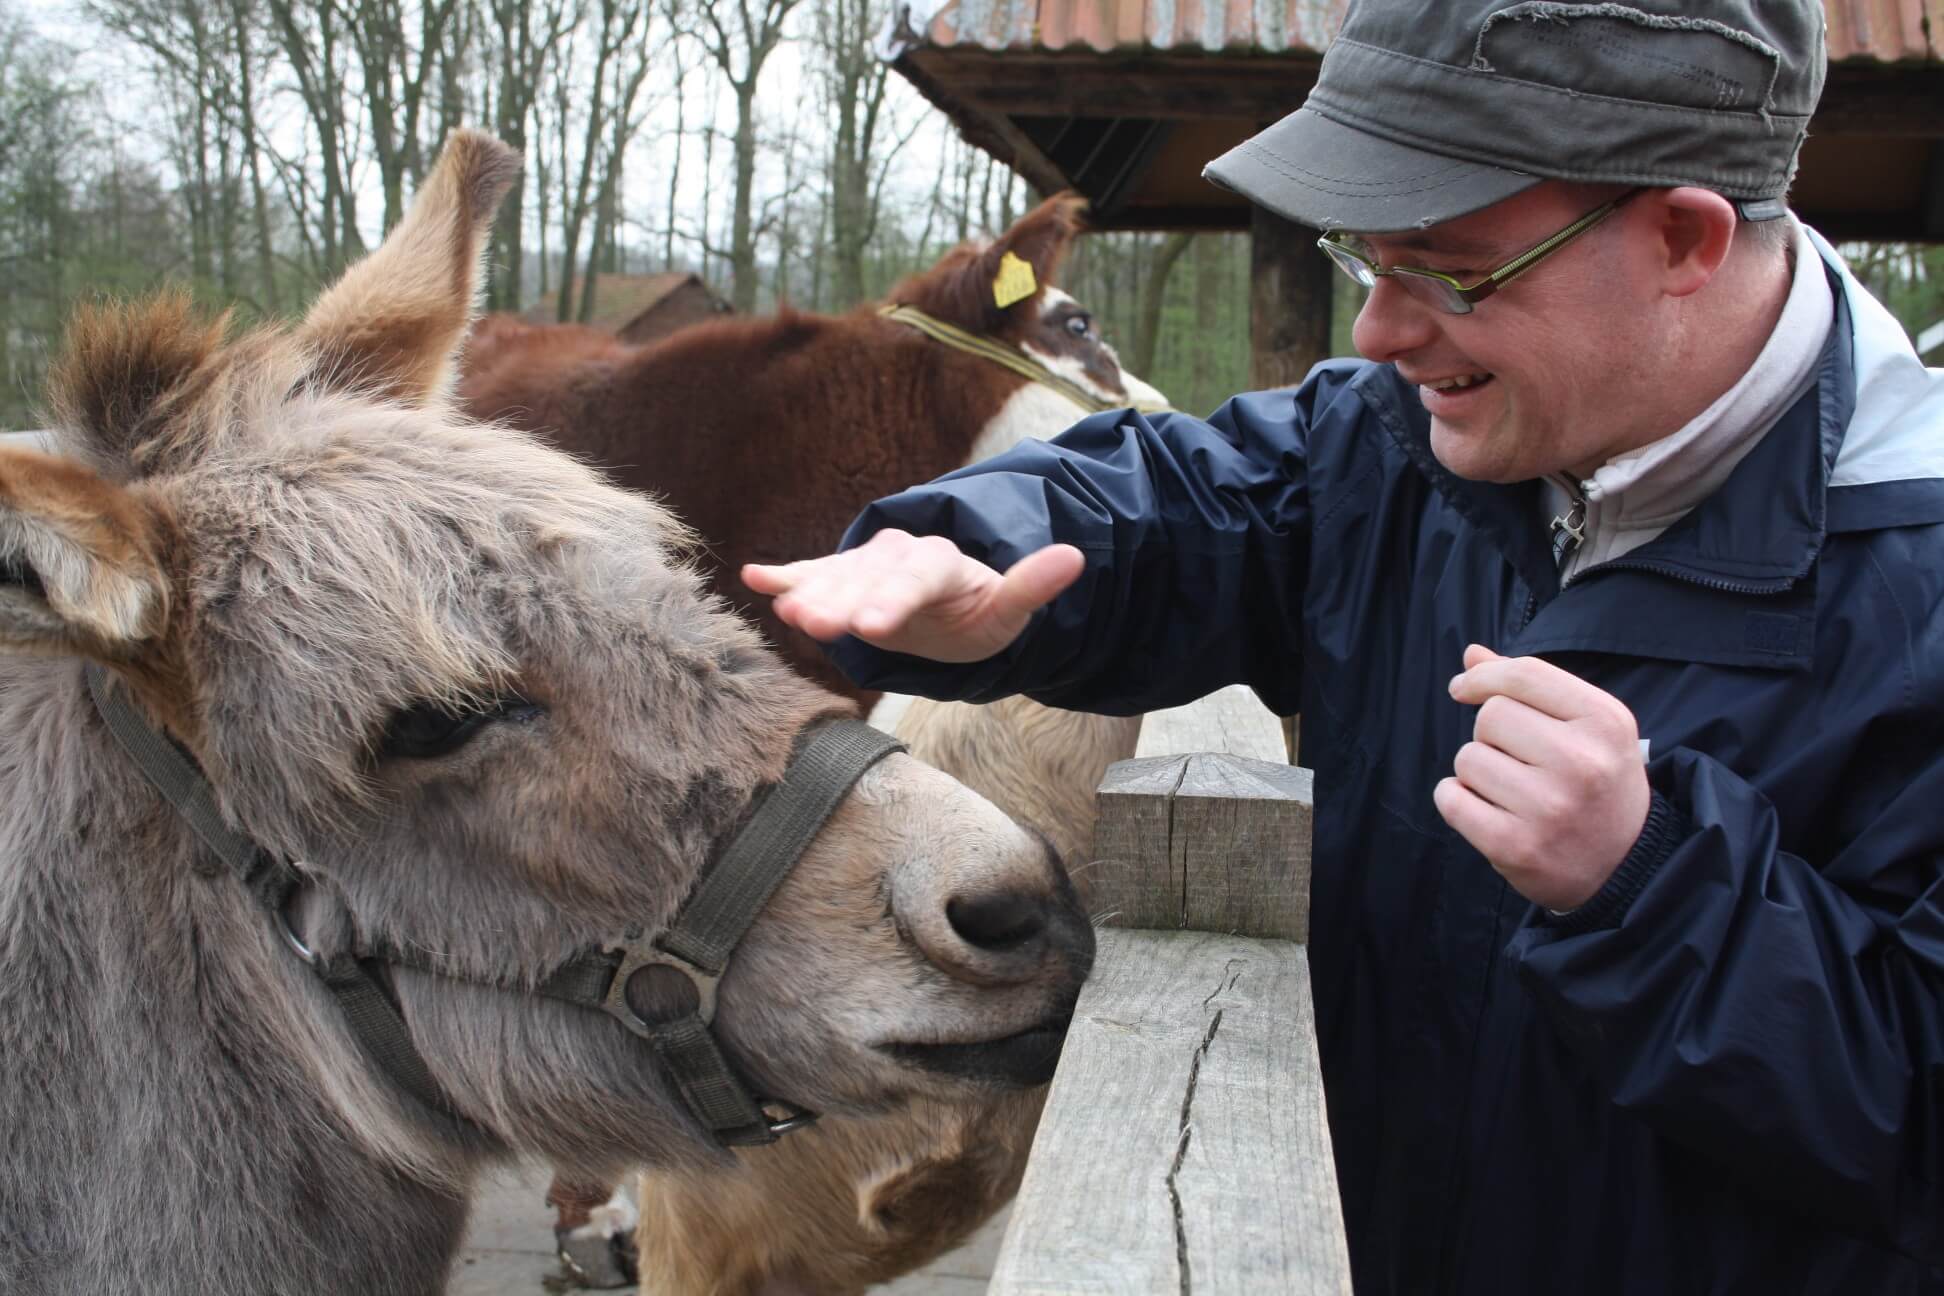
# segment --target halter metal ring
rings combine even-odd
[[[629,984],[637,971],[647,966],[667,966],[685,975],[697,991],[697,1005],[693,1013],[704,1026],[711,1024],[716,1011],[719,974],[712,974],[682,958],[658,947],[652,938],[632,934],[622,940],[609,944],[604,948],[621,956],[601,1004],[602,1009],[638,1035],[650,1037],[657,1024],[643,1019],[629,1002],[627,994]]]
[[[315,966],[319,960],[317,953],[297,934],[290,912],[291,906],[303,890],[301,883],[291,885],[280,900],[272,906],[272,914],[279,934],[287,946],[307,965]]]

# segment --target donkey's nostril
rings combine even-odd
[[[999,892],[979,896],[951,898],[946,904],[946,916],[955,932],[969,944],[982,949],[999,952],[1015,949],[1041,935],[1046,929],[1046,907],[1040,898],[1019,892]]]

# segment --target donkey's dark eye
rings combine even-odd
[[[453,709],[444,703],[424,701],[394,713],[387,724],[380,748],[381,757],[427,759],[448,755],[462,747],[489,724],[501,721],[523,721],[536,717],[542,709],[516,695],[495,700],[478,709]]]
[[[1066,330],[1074,336],[1084,338],[1090,334],[1092,325],[1091,317],[1083,314],[1070,317],[1066,322]]]
[[[41,598],[46,598],[46,592],[38,572],[18,557],[11,556],[0,559],[0,585],[15,586]]]

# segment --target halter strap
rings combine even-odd
[[[893,303],[880,306],[878,313],[881,317],[904,324],[949,347],[988,360],[1056,392],[1092,414],[1131,407],[1145,413],[1166,412],[1171,408],[1165,404],[1132,400],[1114,401],[1104,400],[1051,370],[1021,350],[969,332],[908,305]]]
[[[609,1014],[654,1048],[695,1116],[724,1147],[764,1144],[815,1120],[813,1112],[754,1097],[736,1074],[711,1033],[717,985],[737,944],[805,849],[866,770],[904,744],[860,722],[847,720],[823,725],[802,739],[782,782],[764,789],[742,827],[698,881],[668,927],[652,935],[633,925],[607,946],[575,955],[536,985],[532,993]],[[386,1075],[432,1113],[459,1128],[473,1128],[433,1077],[396,1006],[367,965],[371,960],[351,950],[324,961],[308,948],[289,926],[288,906],[305,883],[302,868],[277,858],[223,821],[208,782],[191,758],[145,719],[98,665],[86,666],[89,692],[109,731],[153,785],[267,911],[277,932],[335,996],[360,1047]],[[695,988],[696,1004],[665,1019],[646,1019],[628,993],[637,972],[667,966],[687,977]],[[415,952],[387,948],[381,961],[452,979],[472,981]],[[765,1107],[788,1108],[779,1118]]]
[[[206,778],[181,748],[150,725],[127,698],[125,689],[109,688],[107,672],[91,662],[85,672],[89,693],[108,730],[161,795],[180,814],[271,917],[274,926],[337,1001],[358,1043],[382,1073],[450,1128],[475,1129],[433,1077],[397,1008],[365,964],[350,952],[322,961],[290,931],[287,909],[304,882],[301,871],[230,828],[222,818]]]

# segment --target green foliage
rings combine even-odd
[[[1913,338],[1935,325],[1944,324],[1944,246],[1908,244],[1847,244],[1841,249],[1858,279],[1889,308]],[[1944,362],[1944,346],[1927,353],[1926,360],[1934,366]]]

